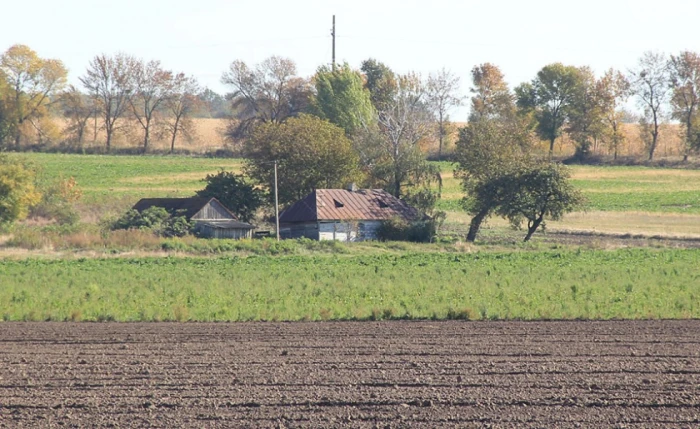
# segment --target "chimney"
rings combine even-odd
[[[355,192],[359,189],[358,188],[355,182],[352,182],[349,186],[348,184],[347,190],[351,192]]]

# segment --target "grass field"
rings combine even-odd
[[[700,273],[697,269],[700,259],[699,250],[637,250],[608,251],[564,251],[471,253],[413,253],[359,256],[349,255],[257,256],[245,258],[135,258],[46,260],[0,260],[0,308],[3,320],[180,320],[212,321],[423,318],[521,319],[700,318]]]

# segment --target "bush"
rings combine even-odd
[[[162,207],[151,207],[140,212],[132,208],[110,226],[112,230],[129,229],[136,229],[144,231],[149,231],[158,236],[165,237],[181,237],[192,233],[194,226],[194,222],[188,220],[183,216],[178,213],[172,214]]]
[[[431,219],[409,222],[399,218],[393,218],[382,222],[377,233],[379,240],[384,241],[400,241],[423,242],[430,242],[435,235],[436,227],[436,222]]]
[[[80,217],[73,204],[82,197],[82,193],[77,186],[76,180],[72,177],[70,179],[57,181],[46,186],[42,189],[42,196],[41,201],[30,210],[30,215],[34,217],[40,217],[53,220],[60,224],[65,224],[72,225],[78,223]]]

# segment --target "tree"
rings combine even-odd
[[[111,144],[114,133],[118,128],[117,122],[122,117],[129,106],[134,90],[134,75],[138,63],[136,59],[125,54],[120,53],[111,57],[101,54],[92,59],[84,76],[80,77],[80,81],[94,99],[103,119],[106,136],[106,148],[108,153],[111,149]]]
[[[506,218],[516,227],[520,226],[523,220],[527,222],[527,233],[523,241],[527,242],[540,226],[544,227],[546,218],[558,221],[564,214],[572,211],[583,204],[584,198],[569,182],[569,174],[566,167],[553,163],[532,166],[499,178],[501,192],[505,195],[504,202],[497,209],[498,214]]]
[[[370,93],[370,98],[375,110],[386,110],[394,99],[397,88],[397,78],[393,71],[386,65],[374,59],[364,60],[361,66],[361,70],[365,75],[365,86]]]
[[[630,83],[622,73],[611,68],[596,83],[596,91],[599,97],[599,104],[603,126],[603,136],[607,141],[609,146],[613,153],[613,158],[617,159],[619,150],[624,142],[625,136],[621,129],[625,113],[623,107],[630,94]]]
[[[172,78],[170,90],[170,96],[165,99],[164,106],[169,115],[165,125],[170,135],[170,153],[174,153],[176,139],[178,135],[183,135],[190,138],[194,132],[194,123],[191,119],[193,112],[202,104],[201,100],[197,95],[200,91],[199,87],[196,81],[193,77],[188,77],[183,73],[179,73]]]
[[[133,65],[133,88],[131,96],[128,99],[132,112],[137,121],[143,130],[143,152],[145,153],[148,149],[152,127],[156,117],[155,115],[158,110],[172,95],[172,72],[163,69],[159,61],[153,61],[145,62],[138,59]]]
[[[442,152],[445,138],[448,134],[449,124],[449,113],[452,108],[460,106],[463,98],[458,93],[460,81],[459,78],[443,68],[438,72],[429,76],[426,87],[427,95],[427,102],[432,110],[437,122],[437,131],[439,143],[438,154],[438,160],[442,159]]]
[[[498,67],[489,63],[485,63],[473,68],[471,72],[472,78],[472,87],[470,91],[473,95],[471,99],[471,109],[469,118],[469,122],[473,122],[485,119],[501,119],[510,118],[515,115],[515,97],[510,91],[502,73]]]
[[[256,127],[244,144],[244,154],[246,158],[245,173],[258,183],[271,190],[275,187],[273,162],[278,162],[278,190],[280,204],[288,204],[300,199],[317,188],[340,188],[358,179],[357,155],[343,129],[312,115],[301,114],[297,117],[290,118],[282,123],[266,122]]]
[[[684,51],[677,56],[671,56],[670,63],[670,81],[672,93],[671,97],[672,117],[680,121],[684,129],[684,139],[685,143],[684,162],[688,159],[689,151],[700,149],[700,121],[698,113],[698,106],[700,102],[700,55],[694,52]]]
[[[262,192],[246,181],[244,176],[221,170],[217,174],[211,175],[207,175],[203,181],[207,183],[205,188],[197,192],[197,196],[208,198],[215,198],[236,214],[239,219],[245,222],[251,221],[254,217],[258,209],[262,206],[263,200]]]
[[[530,134],[522,122],[501,120],[481,115],[478,120],[459,130],[459,137],[456,143],[455,158],[457,165],[454,176],[459,179],[466,195],[462,202],[465,209],[472,216],[467,241],[474,241],[483,222],[499,207],[506,202],[507,194],[503,189],[502,177],[511,175],[533,162],[529,157],[531,142]]]
[[[65,132],[73,142],[77,143],[78,147],[82,147],[84,140],[85,132],[87,128],[88,122],[95,112],[96,108],[94,100],[81,92],[75,86],[71,85],[61,96],[61,103],[64,117],[69,121]]]
[[[14,134],[14,147],[19,150],[25,130],[25,124],[30,124],[41,134],[42,130],[37,121],[44,114],[53,97],[61,92],[66,83],[67,71],[62,62],[54,59],[42,59],[32,49],[25,45],[13,45],[0,58],[0,74],[7,83],[6,114]]]
[[[7,140],[12,134],[12,129],[11,118],[10,118],[8,105],[9,91],[8,85],[2,73],[0,73],[0,148],[2,148]]]
[[[279,123],[302,112],[307,111],[309,98],[311,91],[308,80],[296,76],[296,64],[291,60],[273,55],[251,69],[243,61],[237,60],[232,62],[228,71],[224,73],[221,80],[224,84],[232,86],[235,91],[230,95],[235,118],[239,121],[229,131],[230,137],[236,140],[247,136],[255,125],[259,123]]]
[[[567,117],[568,124],[567,131],[575,144],[576,150],[574,157],[577,159],[582,159],[588,156],[592,146],[595,147],[595,145],[602,134],[603,124],[603,119],[601,105],[601,97],[597,90],[598,88],[595,76],[592,70],[587,67],[579,68],[578,84],[571,99]]]
[[[200,116],[219,119],[230,117],[230,106],[224,97],[208,88],[204,89],[197,93],[198,105],[201,109],[197,109],[195,116]]]
[[[182,211],[170,212],[166,208],[153,206],[146,209],[140,212],[134,209],[129,210],[111,225],[111,230],[130,229],[135,229],[144,231],[148,231],[158,236],[165,237],[182,237],[194,232],[195,222],[187,219]]]
[[[361,164],[368,175],[368,180],[372,186],[378,185],[398,197],[404,196],[408,188],[420,188],[432,179],[440,181],[439,170],[436,166],[428,164],[420,148],[420,144],[432,131],[433,119],[427,105],[425,85],[417,74],[407,74],[398,78],[394,98],[386,103],[383,109],[376,112],[375,126],[366,126],[356,138],[356,148],[360,156]]]
[[[526,112],[532,112],[536,121],[536,130],[541,139],[549,141],[549,157],[553,154],[555,140],[559,137],[574,98],[580,86],[580,71],[574,66],[565,66],[560,63],[554,63],[544,67],[537,73],[537,77],[530,83],[522,84],[516,88],[517,106]]]
[[[343,66],[337,67],[333,70],[326,66],[320,67],[312,80],[315,87],[315,94],[311,97],[310,108],[311,113],[340,127],[346,131],[346,135],[351,136],[365,124],[370,123],[374,115],[374,111],[369,92],[364,86],[361,74],[354,70],[353,71],[346,62]]]
[[[643,131],[649,138],[645,138],[649,155],[649,160],[652,160],[658,143],[660,127],[665,115],[665,106],[668,100],[669,85],[668,62],[663,54],[646,52],[639,61],[636,69],[630,71],[630,80],[632,84],[632,91],[637,97],[638,104],[643,108],[643,117],[641,121]]]
[[[26,217],[31,207],[41,201],[41,195],[35,188],[36,177],[35,171],[29,166],[17,160],[12,159],[5,155],[0,155],[0,225],[8,224]]]

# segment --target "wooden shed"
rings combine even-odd
[[[285,210],[280,217],[280,233],[283,238],[296,238],[305,237],[317,240],[359,241],[377,239],[377,232],[383,221],[397,217],[409,221],[420,220],[423,216],[419,211],[402,200],[381,189],[317,189]]]
[[[132,208],[140,212],[152,207],[160,207],[165,209],[173,215],[181,215],[191,221],[195,222],[195,232],[203,237],[212,238],[229,238],[234,239],[251,238],[255,226],[241,221],[227,208],[215,198],[190,197],[192,198],[151,198],[141,199]]]

